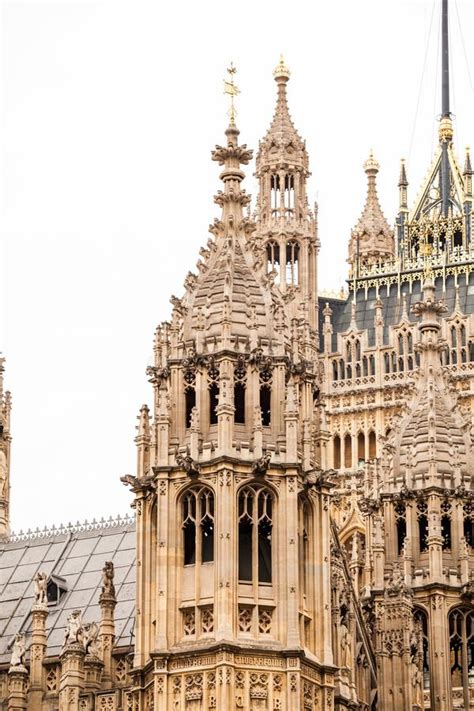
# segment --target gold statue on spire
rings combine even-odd
[[[234,103],[234,97],[238,95],[241,92],[234,82],[234,76],[237,71],[232,62],[227,70],[229,75],[229,79],[224,81],[224,93],[230,97],[230,107],[228,113],[230,120],[230,125],[235,127],[235,118],[237,114]]]

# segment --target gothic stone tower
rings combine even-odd
[[[283,88],[288,77],[279,66],[276,77],[279,87],[277,118],[261,148],[260,229],[269,240],[270,230],[276,230],[279,243],[290,256],[291,284],[283,279],[278,289],[255,247],[255,224],[242,213],[250,198],[240,186],[244,176],[241,167],[249,162],[253,153],[238,142],[239,131],[232,119],[226,133],[226,144],[213,150],[212,157],[222,168],[223,189],[214,196],[223,213],[210,227],[211,235],[198,263],[199,275],[187,274],[183,299],[172,297],[172,322],[162,324],[156,332],[154,365],[148,370],[154,390],[153,417],[145,405],[139,415],[137,475],[124,478],[134,491],[137,520],[137,598],[134,673],[137,700],[158,711],[224,709],[262,710],[333,709],[334,673],[331,640],[329,558],[330,529],[327,480],[321,472],[316,346],[312,336],[316,329],[315,239],[314,224],[305,205],[306,155],[300,141],[291,147],[284,136],[289,122]],[[278,139],[273,173],[264,174],[263,158],[273,127]],[[264,214],[266,188],[279,194],[275,215]],[[296,309],[283,298],[291,285]],[[285,167],[281,147],[295,156]],[[303,267],[297,278],[300,256]]]

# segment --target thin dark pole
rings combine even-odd
[[[441,122],[444,119],[450,119],[449,75],[449,46],[448,23],[448,0],[442,0],[442,111]],[[448,217],[450,198],[450,174],[448,150],[448,142],[445,138],[442,142],[441,175],[442,213],[444,217]]]
[[[449,50],[448,27],[448,0],[442,0],[442,117],[450,117],[449,76]]]

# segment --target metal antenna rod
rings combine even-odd
[[[448,0],[442,0],[442,111],[440,129],[440,137],[442,152],[440,171],[441,192],[442,204],[442,213],[444,217],[448,217],[450,201],[450,171],[448,149],[448,144],[452,137],[452,129],[446,135],[446,128],[451,129],[451,122],[449,94],[449,46],[448,23]]]
[[[448,0],[442,0],[442,117],[450,117],[450,108],[449,63],[449,50],[448,27]]]

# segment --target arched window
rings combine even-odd
[[[293,240],[287,241],[286,250],[286,283],[289,285],[297,286],[299,282],[299,246],[297,242]]]
[[[271,369],[265,368],[260,371],[259,380],[260,389],[259,394],[262,423],[263,426],[271,426],[271,395],[272,373]]]
[[[285,177],[285,191],[284,195],[285,215],[288,216],[292,216],[295,204],[294,176],[286,174]]]
[[[217,408],[219,401],[219,370],[216,366],[212,365],[208,370],[208,379],[209,401],[209,421],[210,425],[217,424],[218,420],[217,413]]]
[[[275,279],[275,283],[279,283],[280,265],[280,249],[278,243],[274,241],[269,241],[267,244],[267,273],[276,272],[277,275]]]
[[[420,552],[426,552],[428,549],[428,526],[427,505],[424,501],[419,502],[417,507],[418,525],[419,544],[419,548]]]
[[[464,699],[464,704],[463,708],[469,708],[470,704],[470,695],[469,688],[474,686],[474,610],[458,609],[451,610],[449,617],[450,666],[451,676],[451,682],[452,690],[462,691]]]
[[[350,434],[346,434],[344,438],[344,466],[346,469],[352,467],[352,439]]]
[[[214,496],[212,491],[206,487],[187,489],[182,498],[183,557],[185,565],[193,565],[198,561],[202,563],[214,561]]]
[[[370,431],[369,434],[368,438],[369,454],[369,460],[375,459],[376,455],[376,436],[374,431]]]
[[[279,175],[275,174],[271,176],[271,204],[272,216],[277,216],[280,205],[280,180]]]
[[[339,435],[335,435],[333,441],[333,453],[334,469],[340,469],[341,465],[341,440]]]
[[[452,541],[451,526],[451,507],[449,501],[445,500],[441,506],[441,528],[442,546],[442,550],[451,550]]]
[[[358,464],[363,464],[365,461],[365,436],[363,432],[359,432],[357,440],[358,450]]]
[[[196,404],[196,392],[195,388],[196,384],[196,375],[195,370],[189,369],[184,372],[185,401],[185,425],[188,429],[191,425],[191,421],[192,411]]]
[[[474,547],[474,504],[469,500],[464,503],[463,508],[463,534],[465,539],[468,546]]]
[[[263,487],[250,486],[242,489],[238,496],[238,517],[239,537],[238,550],[239,580],[245,582],[272,583],[272,542],[273,512],[273,494],[267,489]]]
[[[405,504],[401,503],[397,503],[395,507],[395,516],[397,536],[397,551],[398,555],[402,554],[407,531],[406,524],[406,509]]]
[[[426,613],[420,609],[415,609],[414,616],[414,643],[411,647],[411,657],[417,668],[422,671],[423,687],[424,690],[429,690],[430,686],[429,646],[428,627],[428,622]]]
[[[246,386],[247,374],[245,364],[244,362],[238,362],[234,370],[234,422],[236,423],[245,424],[246,395]]]

